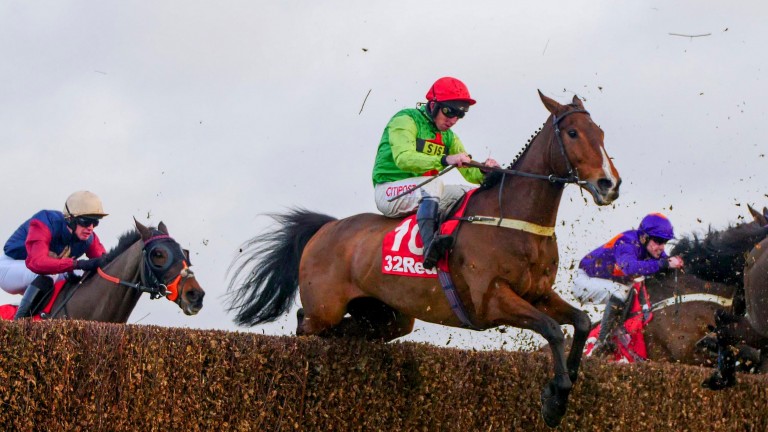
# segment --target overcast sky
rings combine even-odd
[[[153,225],[164,220],[174,237],[192,252],[193,269],[207,293],[201,314],[189,318],[170,302],[142,297],[129,323],[289,334],[296,330],[293,313],[274,324],[245,329],[236,327],[223,305],[228,280],[226,272],[240,245],[266,228],[271,220],[261,215],[298,206],[340,217],[375,211],[370,173],[380,134],[391,115],[422,100],[432,82],[443,75],[463,79],[478,102],[454,129],[475,158],[508,164],[548,116],[535,90],[566,104],[576,93],[605,132],[605,145],[624,181],[618,202],[600,209],[573,185],[566,189],[557,220],[562,263],[556,288],[569,300],[568,266],[615,233],[634,227],[647,212],[661,211],[669,215],[678,233],[700,232],[710,225],[719,229],[748,216],[745,204],[767,205],[764,137],[768,76],[766,17],[768,4],[760,1],[620,1],[612,0],[525,2],[493,1],[316,1],[202,2],[3,1],[0,5],[0,189],[3,201],[0,232],[3,241],[26,219],[40,209],[60,209],[69,193],[86,188],[101,196],[109,216],[96,230],[107,248],[114,247],[120,234],[132,227],[132,217]],[[494,348],[510,341],[510,335],[492,331],[480,333],[419,324],[409,339],[460,347]],[[0,303],[17,303],[20,297],[1,294]],[[453,172],[448,181],[464,181]]]

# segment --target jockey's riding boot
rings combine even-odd
[[[418,225],[423,244],[423,268],[430,269],[434,268],[442,254],[452,247],[454,239],[450,236],[443,236],[437,235],[438,225],[438,221],[439,203],[437,198],[427,196],[421,199],[416,215]]]
[[[14,318],[14,320],[31,316],[39,305],[48,299],[50,294],[53,290],[53,281],[50,277],[42,275],[38,275],[26,289],[24,293]]]
[[[604,313],[601,321],[600,330],[595,348],[596,354],[608,354],[615,351],[616,347],[611,338],[616,328],[621,324],[624,306],[624,301],[615,296],[611,295],[606,304]]]

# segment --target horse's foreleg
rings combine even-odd
[[[497,324],[502,324],[535,331],[545,338],[550,346],[552,353],[554,376],[543,389],[541,394],[542,406],[542,416],[546,424],[551,427],[557,426],[566,412],[568,399],[572,384],[566,364],[564,349],[564,337],[558,322],[520,297],[508,286],[495,290],[498,294],[489,303],[485,314],[487,319]]]
[[[574,335],[569,354],[566,362],[569,376],[573,384],[577,379],[584,347],[589,333],[591,322],[588,315],[581,310],[571,305],[558,296],[549,296],[548,302],[537,305],[542,312],[556,320],[560,325],[567,324],[574,326]]]
[[[736,385],[735,367],[736,359],[734,345],[738,340],[733,333],[732,327],[739,324],[740,318],[733,315],[729,314],[723,310],[718,310],[715,314],[715,320],[716,326],[715,331],[717,338],[718,355],[717,362],[717,368],[713,374],[706,380],[701,385],[712,390],[719,390]]]

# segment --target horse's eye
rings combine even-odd
[[[568,136],[571,138],[576,138],[578,134],[577,134],[576,130],[570,129],[572,130],[568,130]]]

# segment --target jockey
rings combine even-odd
[[[35,305],[45,300],[52,291],[54,279],[58,279],[59,275],[76,270],[93,271],[102,263],[101,256],[106,252],[94,230],[101,218],[108,215],[103,211],[101,200],[90,191],[79,191],[70,195],[66,200],[63,212],[52,210],[41,210],[26,221],[13,233],[4,246],[4,254],[0,255],[0,288],[12,294],[24,294],[14,319],[30,315]],[[84,253],[89,259],[78,260]]]
[[[601,327],[595,349],[605,350],[610,344],[608,337],[621,322],[625,302],[627,301],[633,279],[639,276],[647,276],[669,268],[677,269],[683,267],[683,259],[678,256],[668,257],[664,251],[665,244],[675,236],[672,225],[665,216],[659,213],[652,213],[644,217],[637,229],[624,232],[616,236],[605,244],[586,255],[581,261],[573,281],[573,294],[583,304],[605,304],[605,310],[601,322]]]
[[[450,77],[442,77],[431,86],[426,95],[428,102],[415,108],[402,109],[391,118],[384,131],[378,147],[372,174],[377,208],[386,216],[394,218],[406,216],[417,210],[417,221],[424,246],[424,268],[433,268],[441,254],[451,247],[451,236],[436,236],[439,208],[446,209],[462,196],[471,187],[456,185],[446,185],[438,178],[423,186],[419,192],[405,195],[392,202],[387,201],[403,192],[411,189],[435,175],[445,167],[452,165],[459,167],[459,171],[469,183],[480,184],[485,176],[478,168],[464,167],[471,160],[458,136],[450,129],[467,113],[470,106],[477,102],[470,97],[468,89],[460,80]],[[484,164],[493,168],[500,165],[490,158]]]

